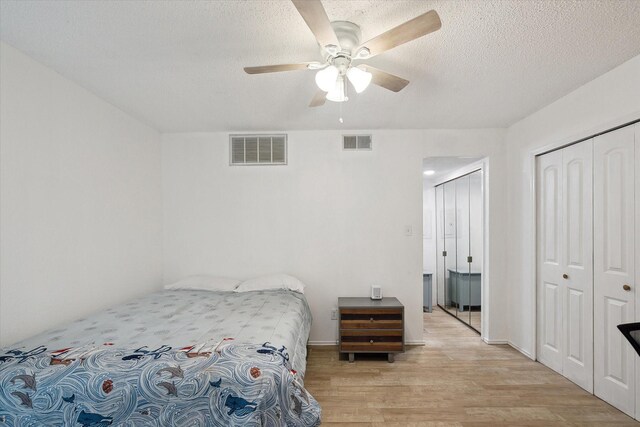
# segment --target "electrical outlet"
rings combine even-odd
[[[331,312],[331,319],[334,320],[338,320],[338,311],[337,309],[333,309]]]

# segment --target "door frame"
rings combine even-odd
[[[529,246],[530,260],[532,268],[531,275],[531,283],[530,296],[533,303],[531,318],[532,323],[531,352],[529,356],[532,360],[537,361],[538,352],[537,343],[537,311],[538,307],[537,300],[537,204],[537,188],[536,183],[537,179],[536,158],[541,155],[594,138],[600,135],[628,126],[640,123],[640,111],[616,120],[606,122],[586,130],[530,150],[527,155],[527,159],[531,174],[529,178],[530,191],[531,220],[530,224],[533,238]]]

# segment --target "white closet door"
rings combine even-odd
[[[635,297],[634,242],[635,238],[634,197],[635,178],[634,173],[635,154],[634,149],[634,128],[630,126],[596,137],[594,145],[594,343],[594,391],[596,395],[633,417],[635,410],[635,352],[616,327],[618,324],[632,322],[635,318]]]
[[[592,184],[593,168],[592,163],[593,141],[589,140],[571,146],[562,150],[562,180],[563,184],[562,197],[562,216],[561,251],[560,258],[562,273],[563,333],[563,375],[589,392],[593,392],[593,253],[592,230]]]
[[[556,151],[537,157],[537,283],[537,320],[538,360],[552,369],[562,374],[563,368],[563,323],[561,278],[562,272],[561,248],[562,236],[562,181],[562,151]]]

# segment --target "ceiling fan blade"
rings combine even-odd
[[[294,5],[316,38],[321,47],[335,46],[337,52],[341,48],[337,37],[332,27],[326,12],[320,0],[291,0]]]
[[[308,69],[309,63],[299,63],[297,64],[285,64],[262,66],[248,67],[244,67],[244,71],[248,74],[258,74],[278,72],[298,70],[304,70]]]
[[[442,25],[438,13],[432,10],[387,31],[362,44],[355,52],[362,48],[366,47],[369,51],[368,57],[372,57],[398,46],[440,29]]]
[[[365,65],[367,71],[372,74],[372,78],[371,82],[386,89],[390,90],[394,92],[398,92],[408,85],[410,82],[407,80],[402,78],[378,69],[370,66],[369,65]]]
[[[321,90],[318,90],[312,99],[309,105],[309,107],[315,107],[324,105],[324,104],[326,100],[326,94],[328,93]]]

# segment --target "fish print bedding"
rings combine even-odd
[[[320,424],[321,411],[317,402],[303,387],[307,343],[311,321],[310,309],[303,295],[285,290],[258,291],[241,293],[180,290],[155,293],[74,323],[65,328],[45,333],[0,351],[0,425],[17,426],[117,426],[314,426]]]

